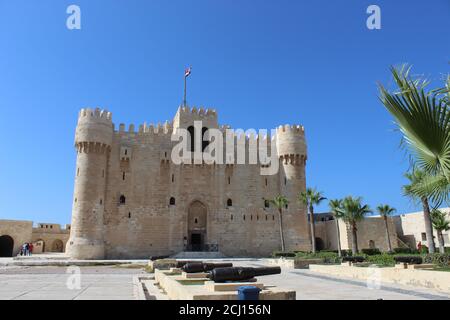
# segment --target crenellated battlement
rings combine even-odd
[[[85,150],[85,144],[97,144],[110,146],[112,142],[113,127],[111,111],[96,109],[85,108],[80,110],[75,135],[75,144],[78,150]]]
[[[280,159],[282,159],[284,164],[291,164],[298,165],[306,162],[307,155],[307,149],[305,140],[304,129],[303,125],[290,125],[286,124],[278,127],[276,131],[276,137],[277,151]]]
[[[186,115],[196,115],[210,117],[217,117],[216,109],[212,109],[201,107],[198,108],[194,106],[191,108],[187,106],[180,106],[178,110],[178,113]]]
[[[301,125],[291,125],[287,124],[285,125],[280,125],[277,129],[277,133],[297,133],[304,134],[304,127]]]
[[[131,133],[144,134],[167,135],[168,135],[172,134],[173,130],[173,123],[168,121],[164,123],[150,124],[144,123],[140,125],[139,126],[137,132],[135,132],[135,128],[134,124],[130,124],[127,130],[125,124],[121,123],[119,126],[119,130],[114,132],[119,133],[126,133],[130,134]]]
[[[107,110],[102,110],[99,108],[92,109],[90,108],[84,108],[79,111],[78,119],[79,118],[89,117],[103,119],[107,120],[112,121],[112,113]]]

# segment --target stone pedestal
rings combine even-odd
[[[203,272],[195,273],[190,273],[182,272],[181,275],[183,278],[188,279],[206,279],[208,274],[208,273]]]
[[[204,285],[207,290],[210,291],[214,292],[231,291],[237,291],[239,287],[244,286],[248,286],[250,282],[236,282],[220,283],[216,283],[213,281],[206,281]],[[256,282],[252,282],[251,285],[257,287],[261,289],[265,289],[263,283]]]

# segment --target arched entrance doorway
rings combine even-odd
[[[315,238],[316,246],[316,250],[319,251],[323,250],[325,249],[325,245],[323,240],[319,237],[317,237]]]
[[[13,255],[14,242],[13,238],[8,235],[4,235],[0,236],[0,257],[12,257]]]
[[[63,248],[64,246],[62,240],[58,239],[57,239],[53,241],[52,248],[52,252],[63,252]]]
[[[199,201],[195,201],[188,207],[188,250],[195,251],[205,251],[205,245],[207,226],[207,209],[205,205]]]

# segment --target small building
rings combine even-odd
[[[418,211],[420,212],[415,212],[406,214],[402,214],[394,217],[395,226],[400,239],[411,247],[415,247],[415,249],[420,241],[422,245],[429,246],[429,239],[427,239],[425,228],[425,224],[423,215],[423,211]],[[450,247],[450,231],[443,231],[444,245],[446,247]],[[450,220],[450,208],[441,208],[440,211],[447,213],[447,219]],[[437,249],[439,245],[437,233],[434,229],[434,242]]]

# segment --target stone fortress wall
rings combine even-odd
[[[172,122],[155,126],[143,124],[136,133],[132,124],[127,131],[122,123],[115,132],[110,113],[106,111],[83,109],[79,115],[75,141],[77,157],[71,236],[66,251],[73,257],[89,259],[96,258],[134,258],[177,253],[197,245],[208,250],[215,248],[227,256],[256,256],[267,255],[280,248],[280,240],[277,211],[273,207],[266,208],[264,199],[271,199],[280,194],[286,195],[290,202],[283,214],[286,246],[291,250],[310,250],[310,244],[305,207],[297,202],[297,195],[305,189],[306,145],[302,126],[282,126],[277,129],[275,136],[265,138],[264,142],[277,144],[277,160],[281,169],[274,176],[260,176],[261,163],[241,165],[237,164],[174,164],[171,159],[172,148],[177,142],[171,141],[172,133],[179,128],[187,129],[197,121],[201,121],[204,128],[220,129],[225,136],[226,126],[219,126],[216,111],[184,107],[180,107]],[[234,137],[235,149],[239,142],[245,144],[247,156],[250,148],[257,146],[261,141],[257,137],[240,134]]]
[[[70,229],[70,225],[66,225],[63,229],[59,224],[49,223],[38,223],[37,227],[33,227],[33,221],[4,220],[0,220],[0,256],[15,256],[20,252],[21,246],[25,243],[33,243],[33,253],[60,252],[64,252],[64,249],[69,237]]]

